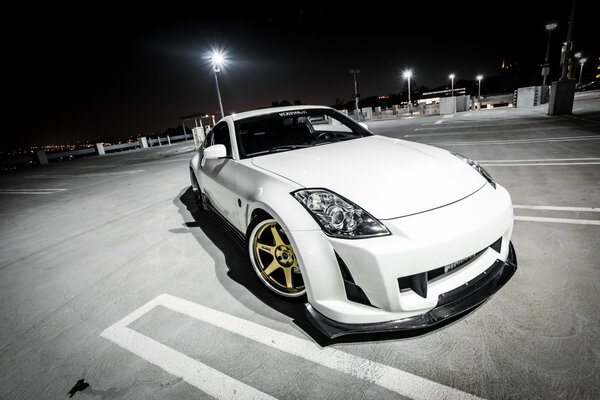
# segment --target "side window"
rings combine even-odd
[[[228,126],[227,122],[221,122],[214,127],[212,132],[213,140],[213,144],[220,144],[224,145],[227,151],[227,156],[232,156],[230,137]]]

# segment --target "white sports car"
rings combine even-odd
[[[306,296],[307,313],[315,326],[329,338],[350,334],[413,329],[427,327],[464,312],[484,302],[510,279],[517,269],[516,255],[510,240],[513,227],[513,213],[510,195],[475,161],[437,147],[371,134],[364,125],[331,108],[320,106],[296,106],[258,110],[225,117],[208,133],[203,145],[190,162],[191,183],[199,206],[220,216],[245,244],[251,265],[266,288],[283,297]]]

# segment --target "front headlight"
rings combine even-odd
[[[325,189],[301,189],[290,194],[305,207],[321,227],[326,234],[333,237],[350,239],[389,235],[390,233],[384,225],[361,208],[355,204],[339,195]]]
[[[477,162],[473,160],[454,152],[450,151],[450,153],[463,161],[472,167],[478,172],[491,184],[494,189],[496,189],[496,183],[489,173]]]

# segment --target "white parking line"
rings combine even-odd
[[[436,136],[459,135],[473,135],[491,133],[498,131],[504,131],[502,130],[497,129],[481,132],[454,132],[432,133],[422,133],[417,136]],[[504,120],[495,122],[491,124],[477,124],[476,128],[490,128],[488,127],[496,128],[500,125],[512,125],[521,123],[515,119]],[[464,121],[460,121],[456,120],[453,125],[442,128],[444,129],[448,129],[452,128],[457,130],[465,128],[470,128],[474,126],[472,123],[477,121],[472,120]],[[415,131],[437,130],[439,127],[426,127],[424,128],[414,128]],[[527,121],[528,125],[541,123],[548,124],[548,120],[541,120],[537,121]],[[539,128],[523,128],[518,131],[529,131]],[[564,129],[564,126],[554,126],[548,128],[555,129]],[[461,123],[468,123],[468,125],[461,125]],[[430,124],[422,124],[425,125],[432,125]]]
[[[515,163],[499,164],[495,164],[481,163],[482,166],[489,167],[504,167],[527,166],[556,166],[579,165],[600,165],[600,161],[595,162],[568,162],[562,163],[558,162],[554,163]]]
[[[119,165],[113,164],[102,164],[100,165],[94,165],[80,166],[76,168],[79,168],[84,169],[103,168],[109,168],[116,167]]]
[[[578,161],[600,161],[600,158],[561,158],[563,159],[557,158],[551,159],[515,159],[509,160],[511,159],[501,160],[476,160],[480,163],[499,163],[520,162],[555,162]]]
[[[458,142],[445,142],[429,143],[433,145],[477,145],[481,144],[490,145],[524,144],[554,142],[581,141],[596,140],[600,140],[600,135],[589,135],[587,136],[556,137],[535,138],[527,139],[490,140],[482,141]],[[420,136],[418,135],[404,135],[407,136]]]
[[[0,189],[0,194],[19,195],[45,195],[54,194],[63,191],[68,190],[63,188],[51,189],[26,189],[20,188],[18,189]]]
[[[206,393],[218,399],[276,399],[271,396],[224,374],[200,362],[174,350],[158,342],[127,327],[113,327],[103,331],[102,336],[114,342],[120,346],[173,375],[180,377],[185,381]]]
[[[221,384],[222,374],[199,362],[177,352],[140,334],[132,335],[127,325],[159,305],[201,321],[255,341],[262,344],[380,386],[404,396],[415,399],[443,398],[448,399],[479,399],[478,397],[406,372],[329,347],[321,349],[313,342],[284,333],[183,299],[163,293],[102,332],[101,335],[174,375],[179,376],[187,382],[218,398],[236,398],[244,394],[244,398],[251,396],[250,389],[256,390],[227,376],[227,384]],[[211,375],[200,375],[206,368]],[[237,385],[237,392],[232,389],[229,384]],[[261,392],[252,395],[269,396]],[[223,387],[228,388],[227,392],[223,392]]]
[[[95,177],[112,176],[129,175],[139,173],[145,171],[143,168],[138,170],[132,170],[109,172],[88,173],[69,175],[35,175],[27,176],[24,178],[35,179],[58,178],[84,178]]]
[[[514,219],[520,221],[542,222],[559,223],[568,224],[591,225],[600,225],[600,220],[584,220],[574,219],[554,218],[538,217],[518,216],[514,216]]]
[[[435,122],[433,123],[436,124],[440,124],[445,120],[441,119]]]
[[[522,205],[513,205],[513,208],[518,209],[546,210],[555,211],[562,211],[585,212],[600,212],[600,208],[594,207],[588,208],[590,207],[573,207],[551,206],[544,206]]]

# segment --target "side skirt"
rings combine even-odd
[[[208,208],[208,210],[214,215],[222,222],[224,227],[227,231],[233,238],[240,247],[245,250],[246,248],[246,242],[245,235],[216,210],[207,197],[206,201]]]

